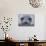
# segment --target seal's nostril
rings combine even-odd
[[[25,24],[28,24],[26,21]]]

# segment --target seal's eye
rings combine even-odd
[[[33,19],[29,18],[27,19],[30,21]]]
[[[25,18],[21,18],[21,21],[25,20],[23,19]]]

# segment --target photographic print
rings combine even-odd
[[[21,26],[34,26],[35,22],[35,16],[32,14],[19,14],[18,17],[18,25]]]

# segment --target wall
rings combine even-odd
[[[45,17],[45,23],[44,34],[44,39],[46,39],[46,15]]]
[[[45,38],[44,34],[46,34],[45,31],[45,27],[44,29],[45,25],[45,20],[44,22],[46,13],[46,8],[44,8],[45,6],[43,4],[43,7],[37,8],[32,8],[29,4],[28,0],[0,0],[0,16],[4,17],[3,16],[9,17],[13,17],[13,21],[10,31],[8,31],[9,33],[13,35],[13,37],[15,37],[17,39],[22,40],[26,40],[30,37],[31,37],[35,34],[36,34],[38,39],[40,40],[44,40]],[[18,27],[18,13],[23,13],[34,14],[35,16],[35,26],[33,27]],[[2,35],[1,38],[0,39],[2,39]],[[2,32],[2,31],[1,30],[1,32]],[[1,33],[0,32],[0,34],[1,34]]]

